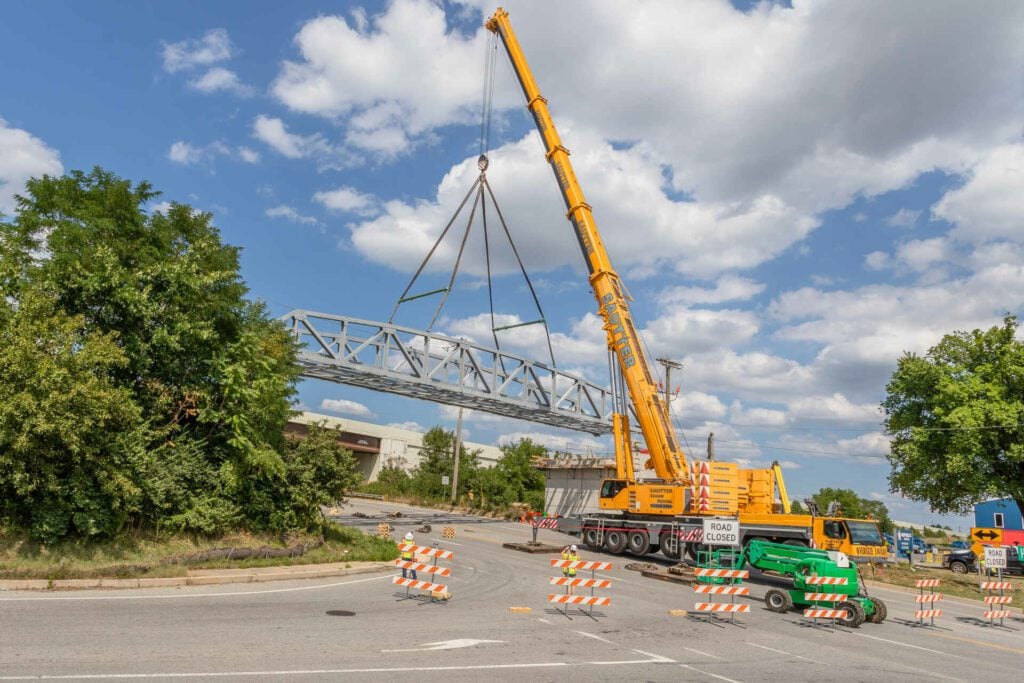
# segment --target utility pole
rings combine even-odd
[[[715,453],[714,450],[714,434],[712,431],[709,435],[707,445],[707,461],[713,461]]]
[[[460,406],[457,421],[456,437],[454,447],[454,457],[451,500],[451,504],[455,505],[457,501],[460,455],[462,439],[462,435],[463,413],[464,409]]]
[[[670,378],[672,369],[682,369],[682,363],[666,358],[658,358],[657,362],[663,366],[665,370],[664,401],[667,417],[671,420],[670,400],[671,402],[671,387]]]

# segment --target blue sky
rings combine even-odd
[[[899,353],[925,350],[947,331],[994,325],[1005,312],[1020,314],[1024,297],[1024,148],[1021,138],[1024,5],[992,1],[985,11],[959,4],[830,1],[732,5],[720,0],[544,3],[505,2],[567,146],[614,261],[635,296],[634,312],[652,352],[685,362],[674,411],[698,457],[709,430],[717,433],[719,457],[759,464],[782,460],[794,498],[833,485],[885,500],[896,518],[925,522],[940,517],[889,493],[878,404]],[[0,26],[0,211],[9,212],[26,177],[100,165],[128,178],[149,180],[171,199],[213,212],[226,240],[243,248],[243,269],[252,291],[278,315],[298,307],[382,321],[475,176],[485,36],[479,27],[491,4],[394,0],[390,2],[30,3],[5,5]],[[557,363],[605,382],[604,345],[578,251],[504,54],[498,54],[490,178],[552,325]],[[451,408],[310,380],[300,388],[304,407],[387,424],[455,425]],[[490,336],[480,258],[470,258],[438,329],[484,341]],[[608,445],[584,435],[474,414],[466,424],[473,440],[491,443],[527,434],[559,447],[606,449]],[[505,322],[533,319],[532,305],[505,252],[498,310]],[[504,340],[509,348],[543,360],[546,346],[535,331],[525,329]],[[396,321],[422,325],[426,309],[408,305]],[[453,251],[445,248],[430,279],[442,278]]]

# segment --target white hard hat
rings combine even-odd
[[[407,532],[405,536],[405,540],[410,541],[414,539],[413,533],[411,532]]]
[[[570,549],[572,552],[576,552],[577,550],[577,546],[575,545],[571,545]]]

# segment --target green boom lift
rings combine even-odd
[[[751,539],[743,552],[737,566],[743,566],[743,561],[763,571],[772,571],[793,578],[793,589],[770,588],[765,595],[766,607],[773,612],[784,613],[796,606],[806,607],[825,606],[820,602],[805,599],[805,593],[823,593],[842,594],[845,598],[834,603],[835,609],[846,609],[848,617],[837,621],[844,626],[855,628],[864,622],[881,623],[888,613],[882,600],[868,596],[860,582],[856,566],[840,553]],[[811,576],[845,578],[846,585],[820,585],[808,583]]]

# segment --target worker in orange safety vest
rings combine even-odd
[[[413,550],[414,542],[414,536],[412,532],[408,532],[404,537],[404,541],[399,544],[401,551],[401,559],[404,561],[413,561],[415,558],[415,554]],[[404,566],[402,569],[402,578],[407,578],[407,572],[411,572],[411,577],[413,580],[417,580],[417,573],[415,569],[407,570]]]

